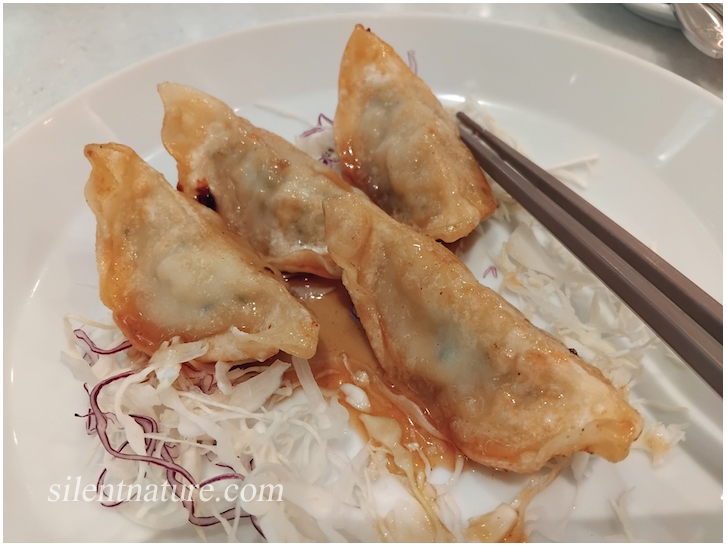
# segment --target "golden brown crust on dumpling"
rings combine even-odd
[[[86,199],[97,219],[97,255],[101,301],[112,310],[116,323],[137,349],[151,354],[165,341],[177,336],[184,342],[204,340],[209,344],[207,352],[200,360],[241,362],[267,359],[281,350],[305,358],[314,356],[318,337],[318,325],[308,309],[290,294],[282,280],[275,276],[242,238],[228,231],[218,215],[172,188],[163,177],[127,146],[113,144],[85,146],[85,154],[93,166],[85,191]]]
[[[495,211],[496,204],[489,186],[478,164],[460,138],[457,126],[425,83],[412,72],[391,47],[361,25],[357,25],[344,51],[339,76],[339,100],[334,123],[335,142],[347,180],[362,190],[378,205],[396,219],[433,238],[451,242],[465,236]]]
[[[343,269],[343,280],[377,357],[392,382],[407,386],[427,407],[436,425],[471,459],[491,467],[526,473],[537,471],[552,457],[586,450],[614,462],[623,459],[640,432],[643,420],[616,388],[595,368],[571,353],[561,342],[533,326],[521,313],[493,291],[479,283],[460,260],[440,244],[391,219],[368,201],[354,194],[324,201],[327,243],[332,256]]]
[[[254,126],[247,120],[238,116],[223,102],[190,87],[165,82],[158,87],[164,104],[165,114],[162,136],[165,147],[177,162],[179,174],[178,188],[193,198],[200,196],[200,191],[214,199],[215,209],[233,230],[247,239],[266,262],[283,271],[310,273],[329,278],[340,278],[340,270],[327,253],[323,226],[322,199],[348,192],[351,188],[332,170],[275,134]]]

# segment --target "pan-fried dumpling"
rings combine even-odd
[[[345,49],[340,68],[338,105],[335,116],[334,133],[336,147],[342,162],[344,177],[367,194],[375,203],[396,219],[433,238],[451,242],[467,235],[496,210],[496,204],[489,186],[478,164],[460,138],[457,126],[425,83],[412,72],[391,47],[361,25],[357,25]]]
[[[99,272],[101,301],[112,310],[115,322],[137,349],[151,354],[165,341],[177,336],[184,342],[205,340],[210,344],[202,360],[235,362],[262,361],[281,350],[305,358],[313,357],[317,347],[318,325],[307,308],[289,293],[284,283],[268,270],[249,245],[238,236],[227,231],[219,216],[176,190],[130,148],[119,144],[87,145],[84,153],[93,166],[85,191],[86,200],[97,218],[97,263]]]
[[[493,291],[480,284],[461,261],[444,246],[391,219],[371,203],[353,194],[324,201],[327,243],[332,257],[344,269],[342,278],[377,357],[390,381],[408,387],[426,406],[437,427],[471,459],[491,467],[524,473],[535,472],[552,457],[582,451],[598,454],[611,461],[623,460],[641,429],[642,419],[599,370],[581,360],[552,336],[534,327],[521,313]]]
[[[248,121],[239,117],[224,103],[195,89],[178,84],[166,83],[158,87],[165,109],[162,137],[165,147],[178,163],[180,190],[215,209],[233,230],[247,239],[265,261],[283,271],[312,273],[323,277],[340,278],[340,270],[330,258],[325,245],[322,199],[342,194],[351,189],[334,171],[276,135],[254,126]]]

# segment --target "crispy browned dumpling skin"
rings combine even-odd
[[[478,164],[460,138],[457,126],[425,83],[412,72],[391,47],[361,25],[357,25],[345,49],[340,67],[338,104],[334,124],[335,143],[344,168],[344,177],[362,190],[379,206],[396,219],[433,238],[451,242],[467,235],[495,211],[496,204],[489,186]]]
[[[187,86],[165,82],[158,87],[165,109],[162,137],[165,147],[178,163],[179,179],[178,188],[187,194],[202,201],[213,199],[216,210],[233,230],[247,239],[265,261],[283,271],[311,273],[328,278],[340,278],[340,270],[330,258],[325,245],[322,199],[348,192],[351,188],[330,168],[309,156],[279,136],[254,126],[246,119],[236,116],[230,107],[219,100]]]
[[[642,418],[599,371],[570,352],[562,343],[532,325],[521,313],[493,291],[480,284],[462,262],[444,246],[394,220],[371,203],[354,194],[324,201],[327,243],[332,257],[344,269],[342,278],[377,357],[390,380],[411,390],[427,407],[437,427],[471,459],[491,467],[525,473],[537,471],[552,457],[586,450],[614,462],[623,459],[642,428]]]
[[[284,283],[272,273],[244,240],[227,230],[218,215],[178,191],[128,147],[117,144],[92,144],[85,147],[85,154],[93,166],[85,191],[86,200],[97,218],[96,247],[101,299],[112,311],[116,323],[137,349],[151,354],[165,341],[178,336],[185,342],[204,340],[209,343],[208,351],[200,360],[240,362],[265,360],[281,350],[307,359],[315,355],[319,324],[301,303],[289,293]]]

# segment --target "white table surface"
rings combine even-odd
[[[647,21],[630,12],[620,4],[265,4],[221,5],[159,4],[153,5],[53,4],[6,4],[3,9],[4,29],[4,143],[56,105],[103,78],[152,56],[179,46],[240,29],[279,21],[342,13],[394,11],[458,14],[474,18],[482,18],[541,28],[598,42],[641,58],[667,69],[722,97],[722,61],[711,59],[697,51],[678,30]]]

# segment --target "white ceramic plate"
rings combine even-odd
[[[89,167],[81,151],[86,143],[117,141],[131,146],[174,181],[175,168],[160,145],[162,107],[154,86],[167,79],[192,85],[226,101],[255,123],[291,139],[306,126],[254,107],[255,102],[272,104],[314,120],[319,112],[334,113],[338,67],[343,48],[355,23],[362,22],[400,51],[416,50],[420,75],[444,101],[458,101],[469,91],[482,100],[503,127],[518,138],[537,163],[550,164],[596,152],[601,155],[597,172],[584,196],[648,244],[721,301],[722,260],[722,102],[696,86],[651,65],[600,46],[526,28],[436,16],[368,15],[295,22],[251,29],[169,52],[107,79],[71,99],[16,136],[4,149],[5,216],[4,519],[6,540],[119,541],[196,539],[194,532],[155,532],[133,525],[116,512],[88,502],[48,502],[50,484],[68,484],[67,477],[94,477],[87,467],[89,440],[74,413],[85,410],[85,394],[58,359],[64,344],[60,318],[69,311],[100,318],[106,314],[99,300],[94,251],[94,220],[82,197]],[[681,541],[722,540],[722,400],[685,368],[665,362],[647,372],[639,393],[690,409],[686,442],[673,451],[668,465],[653,470],[645,453],[635,452],[617,466],[596,460],[591,478],[581,488],[575,503],[573,482],[564,476],[532,504],[532,513],[546,513],[556,523],[569,505],[575,505],[562,538],[572,541],[598,541],[616,537],[621,530],[609,502],[633,487],[627,506],[639,539]],[[456,492],[466,518],[487,511],[516,493],[512,485],[492,486],[487,471],[467,472]]]

